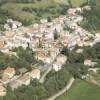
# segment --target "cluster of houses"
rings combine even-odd
[[[48,22],[47,19],[42,19],[40,24],[37,24],[37,23],[27,27],[21,26],[21,23],[15,22],[17,21],[8,20],[8,23],[12,24],[12,28],[11,30],[8,26],[8,24],[4,26],[9,30],[0,33],[0,51],[4,52],[4,53],[16,55],[15,53],[10,51],[13,48],[23,46],[21,47],[26,48],[28,47],[32,49],[35,53],[35,57],[37,60],[41,60],[43,62],[47,64],[51,64],[52,63],[53,68],[55,71],[59,71],[62,67],[62,65],[66,62],[67,58],[67,57],[61,54],[60,53],[63,47],[65,46],[69,48],[71,51],[77,45],[81,47],[84,46],[93,46],[95,43],[100,42],[100,34],[96,33],[98,34],[94,35],[79,26],[80,23],[83,19],[83,17],[76,12],[82,12],[82,10],[83,9],[79,8],[68,9],[68,13],[67,15],[59,16],[59,17],[52,20],[52,22]],[[14,68],[8,67],[4,72],[3,76],[0,82],[5,84],[12,80],[13,81],[11,86],[13,87],[11,88],[17,88],[18,86],[25,85],[29,85],[31,80],[35,78],[38,79],[40,78],[40,70],[38,69],[34,69],[30,72],[27,72],[23,74],[20,76],[14,77],[15,73],[15,72]],[[81,49],[79,49],[75,52],[80,53],[84,51]],[[57,39],[54,38],[55,32],[57,33],[58,37]],[[2,90],[0,89],[2,95],[2,92],[5,94],[5,90],[3,89]],[[91,63],[88,60],[87,63],[85,61],[84,64],[86,64]],[[90,9],[88,8],[90,7],[86,8],[84,9]],[[0,87],[1,88],[1,84]],[[3,87],[3,84],[2,86]]]
[[[78,12],[82,13],[83,8],[72,8],[68,10],[68,14],[67,15],[59,16],[59,17],[52,20],[52,22],[48,22],[47,19],[43,19],[39,21],[42,23],[38,24],[37,23],[30,26],[26,27],[21,26],[21,23],[15,22],[17,21],[10,20],[6,21],[11,24],[12,24],[12,28],[12,30],[7,31],[0,33],[0,51],[1,51],[8,54],[12,54],[16,55],[15,53],[11,53],[9,50],[13,49],[11,48],[22,46],[23,48],[30,47],[35,53],[35,58],[44,62],[45,63],[51,63],[57,56],[61,51],[63,47],[63,46],[67,46],[71,51],[76,45],[81,46],[93,46],[95,43],[100,42],[100,34],[92,34],[81,27],[79,25],[80,23],[83,19],[83,17],[76,12]],[[57,32],[58,38],[56,41],[54,38],[55,30]],[[84,7],[84,9],[90,10],[90,8],[88,7]],[[75,52],[82,52],[82,50],[78,50]],[[17,26],[15,27],[13,27],[13,26]]]
[[[16,75],[16,72],[14,68],[9,66],[3,71],[2,79],[1,77],[0,82],[0,96],[5,96],[6,94],[6,87],[8,83],[9,83],[12,89],[15,90],[13,89],[17,88],[22,85],[26,85],[26,86],[30,84],[31,80],[35,79],[39,80],[40,78],[40,70],[38,69],[33,69],[33,70],[29,72],[21,73],[20,75]]]

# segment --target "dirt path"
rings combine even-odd
[[[47,66],[49,67],[47,70],[43,75],[39,81],[40,83],[44,83],[45,79],[45,78],[47,75],[52,69],[52,65],[51,64]]]
[[[67,85],[60,91],[56,94],[46,100],[54,100],[58,97],[65,93],[65,92],[69,90],[74,82],[75,79],[72,77],[69,81]]]

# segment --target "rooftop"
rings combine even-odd
[[[13,68],[9,66],[10,67],[8,67],[4,70],[4,74],[11,74],[14,70],[14,68]]]
[[[39,69],[33,69],[31,72],[31,74],[36,75],[41,72],[40,71]]]

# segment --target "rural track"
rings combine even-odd
[[[63,94],[68,91],[71,87],[75,80],[73,77],[69,80],[69,81],[67,85],[60,91],[54,95],[48,98],[47,100],[55,100],[55,99]]]

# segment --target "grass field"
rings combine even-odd
[[[73,7],[77,7],[81,5],[86,2],[88,1],[86,0],[71,0],[71,2]],[[53,0],[58,3],[63,4],[69,5],[68,0]]]
[[[74,7],[78,7],[84,3],[88,2],[86,1],[88,0],[71,0],[72,6]]]
[[[81,80],[77,80],[76,82],[68,93],[66,93],[57,99],[58,100],[100,100],[100,88],[92,84],[90,84]]]

